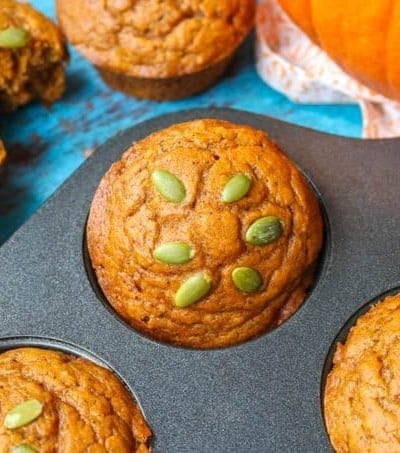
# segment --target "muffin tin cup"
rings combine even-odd
[[[321,410],[321,384],[326,357],[337,334],[349,318],[370,299],[400,285],[400,215],[399,140],[364,141],[327,135],[258,115],[225,109],[186,111],[153,119],[119,134],[101,147],[71,178],[0,250],[0,322],[2,338],[29,337],[54,339],[90,352],[119,374],[136,396],[155,435],[152,444],[155,452],[261,452],[331,452]],[[82,242],[87,215],[95,189],[104,174],[130,144],[155,130],[197,118],[219,118],[265,130],[309,177],[321,195],[327,218],[326,250],[319,278],[313,290],[299,311],[278,329],[241,345],[216,350],[190,350],[162,344],[144,337],[117,319],[110,309],[100,302],[86,274],[82,250]]]
[[[302,173],[311,187],[319,203],[322,217],[324,225],[323,242],[322,248],[315,264],[313,275],[313,284],[307,294],[307,299],[311,294],[313,289],[323,277],[330,251],[330,230],[328,217],[320,193],[307,174],[300,169]],[[119,314],[108,301],[99,283],[94,269],[91,260],[87,242],[87,223],[89,216],[87,216],[87,220],[84,228],[82,248],[83,260],[86,273],[92,287],[98,299],[115,318],[124,325],[131,329],[135,329],[129,323],[129,322],[119,315]],[[241,342],[236,345],[222,346],[218,346],[214,348],[206,348],[207,350],[220,349],[227,347],[238,346],[244,342]],[[175,345],[171,343],[165,342],[166,345],[179,348],[185,348],[186,346]],[[136,330],[136,333],[152,340],[152,337],[146,335],[138,330]],[[193,350],[205,350],[199,348],[191,347],[186,347]],[[255,341],[259,336],[255,337],[247,341]],[[279,328],[281,324],[277,327],[273,327],[273,329]],[[283,321],[284,324],[290,317]],[[270,332],[268,331],[261,335],[263,335]],[[160,341],[153,339],[153,341]]]
[[[119,372],[107,363],[100,357],[87,350],[75,345],[55,338],[51,338],[27,336],[6,337],[0,337],[0,353],[21,348],[36,348],[56,351],[73,356],[86,359],[87,360],[111,371],[120,382],[126,387],[127,391],[131,394],[132,398],[143,413],[143,409],[133,389],[128,384],[124,378],[119,373]]]
[[[388,290],[376,296],[358,309],[351,316],[344,324],[338,332],[329,349],[322,372],[321,385],[321,411],[324,417],[324,398],[327,378],[333,367],[333,361],[336,350],[339,343],[345,344],[352,328],[356,325],[360,317],[364,315],[378,303],[384,301],[387,297],[395,295],[400,293],[400,286]]]

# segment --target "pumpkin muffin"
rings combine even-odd
[[[0,164],[1,166],[4,162],[6,158],[6,151],[3,143],[1,139],[0,140]]]
[[[0,452],[12,452],[18,445],[27,449],[14,451],[49,453],[57,451],[62,453],[105,452],[129,453],[136,452],[144,453],[150,451],[147,445],[151,433],[138,407],[124,386],[113,373],[85,359],[73,357],[59,352],[36,348],[20,348],[0,354],[0,417],[2,421],[0,427]]]
[[[364,315],[359,318],[356,325],[351,329],[345,344],[338,344],[333,361],[333,368],[327,379],[325,391],[324,405],[326,426],[334,449],[339,453],[389,453],[400,452],[400,294],[387,298],[373,307]]]
[[[283,322],[299,307],[312,283],[316,262],[322,245],[323,229],[319,204],[310,186],[297,168],[261,130],[213,119],[204,119],[176,125],[157,132],[134,144],[106,174],[98,187],[91,207],[87,228],[87,246],[98,281],[108,301],[125,320],[141,332],[156,339],[187,347],[208,348],[232,345],[261,334]]]
[[[58,28],[48,19],[33,8],[27,3],[22,3],[12,0],[0,0],[0,111],[11,111],[35,99],[39,99],[46,104],[51,104],[61,97],[65,89],[65,78],[63,64],[69,59],[64,41]]]
[[[253,26],[256,6],[256,0],[125,0],[119,1],[57,0],[57,8],[59,21],[64,32],[71,43],[98,68],[103,78],[111,87],[137,97],[158,100],[170,100],[185,97],[203,90],[215,82],[225,71],[235,51]]]

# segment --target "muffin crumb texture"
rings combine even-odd
[[[0,42],[0,111],[11,111],[36,99],[46,104],[51,104],[61,97],[65,89],[64,63],[69,59],[65,43],[59,30],[52,22],[27,3],[10,0],[0,0],[0,33],[4,33]],[[17,43],[16,38],[17,32],[24,33],[26,37],[26,43]]]
[[[39,453],[81,453],[88,452],[105,453],[109,452],[128,453],[136,452],[145,453],[150,451],[147,445],[151,433],[138,407],[123,385],[112,372],[85,359],[75,357],[59,352],[36,348],[23,348],[6,351],[0,355],[0,452],[9,452],[19,445],[26,445]],[[18,422],[15,412],[25,410],[40,407],[28,424],[11,429],[12,423]]]
[[[387,298],[373,307],[364,315],[359,318],[356,324],[351,330],[344,345],[339,343],[334,356],[333,367],[327,378],[324,400],[325,419],[331,442],[337,453],[391,453],[400,452],[400,294]]]
[[[87,242],[90,256],[100,285],[108,301],[125,320],[140,331],[158,340],[188,347],[210,348],[240,343],[279,325],[296,311],[312,284],[316,264],[322,244],[323,228],[319,204],[307,181],[296,167],[262,131],[220,120],[206,119],[175,125],[157,132],[134,144],[103,178],[93,200],[87,227]],[[176,197],[167,199],[165,189]],[[233,198],[226,202],[226,190]],[[250,179],[249,185],[243,178],[244,174]]]

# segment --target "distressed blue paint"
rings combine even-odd
[[[85,151],[92,149],[120,130],[151,117],[169,112],[197,107],[226,106],[262,113],[291,122],[337,134],[352,136],[360,136],[361,122],[359,110],[354,106],[312,106],[296,105],[264,84],[255,72],[251,38],[242,49],[224,80],[207,92],[186,100],[164,103],[158,103],[136,100],[110,90],[105,86],[91,65],[72,50],[72,57],[68,72],[68,89],[64,98],[49,110],[38,104],[31,105],[15,113],[0,118],[0,132],[10,152],[9,162],[0,174],[0,243],[19,227],[57,188],[85,159]],[[48,15],[54,17],[54,0],[33,0],[32,4]]]

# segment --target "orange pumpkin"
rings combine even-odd
[[[400,0],[279,0],[281,5],[295,23],[318,45],[347,72],[364,84],[390,98],[400,100]]]

